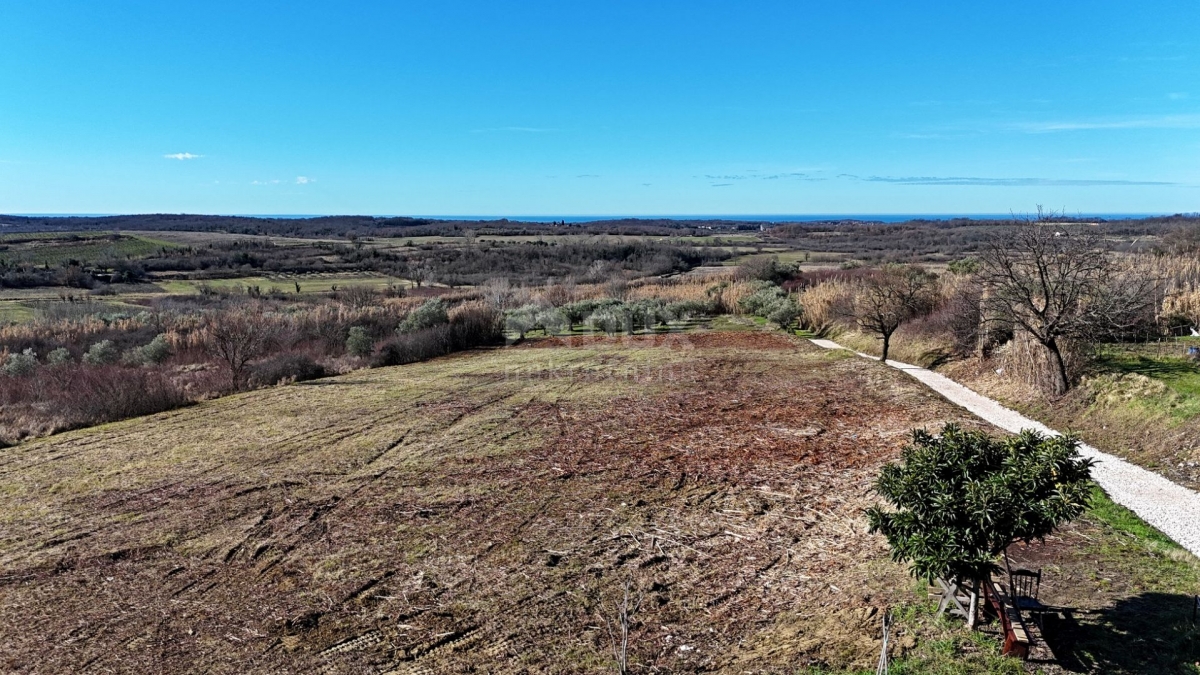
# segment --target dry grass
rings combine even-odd
[[[556,341],[557,347],[497,350],[218,399],[192,408],[29,443],[0,455],[0,669],[36,672],[187,670],[202,662],[223,671],[446,672],[485,667],[494,672],[594,672],[612,667],[604,620],[627,580],[644,600],[630,627],[630,660],[633,670],[773,672],[806,664],[869,664],[877,628],[868,610],[906,601],[909,583],[860,516],[878,465],[895,457],[910,428],[970,419],[901,374],[772,334],[749,332]]]

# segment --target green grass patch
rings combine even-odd
[[[166,249],[179,247],[174,243],[142,236],[106,233],[84,233],[37,237],[10,235],[9,239],[0,243],[0,258],[9,263],[56,266],[73,260],[86,265],[118,260],[148,257]]]
[[[175,294],[199,294],[203,287],[229,292],[243,292],[250,287],[257,287],[262,293],[276,290],[287,293],[296,293],[298,284],[300,293],[323,293],[355,286],[362,286],[379,289],[392,285],[408,288],[412,286],[410,281],[388,276],[353,275],[331,275],[327,276],[307,275],[282,275],[278,276],[260,276],[226,279],[198,280],[167,280],[156,283],[168,293]]]
[[[0,302],[0,324],[25,322],[34,319],[35,313],[33,309],[21,303],[13,302]]]

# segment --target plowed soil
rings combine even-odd
[[[637,339],[554,340],[245,394],[174,412],[59,436],[1,451],[0,464],[0,670],[18,672],[317,672],[321,673],[612,672],[618,601],[630,587],[630,661],[634,672],[781,672],[807,664],[870,665],[878,648],[878,609],[910,597],[912,585],[862,518],[877,467],[895,457],[912,427],[977,423],[902,374],[777,335],[735,332]]]

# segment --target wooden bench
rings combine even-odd
[[[997,584],[993,579],[989,579],[985,585],[985,592],[987,596],[987,601],[1001,621],[1005,637],[1002,653],[1024,659],[1028,657],[1032,639],[1018,608],[1009,596],[1004,584]]]

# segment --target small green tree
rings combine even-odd
[[[346,345],[347,351],[352,355],[358,357],[365,357],[371,355],[374,348],[374,341],[363,326],[354,326],[349,329],[349,333]]]
[[[1079,516],[1087,506],[1091,488],[1090,469],[1094,461],[1080,457],[1076,438],[1069,436],[1048,437],[1031,430],[1001,440],[948,423],[937,437],[924,430],[914,430],[911,444],[902,451],[901,463],[885,465],[878,478],[875,489],[892,505],[891,511],[876,507],[867,510],[871,530],[886,536],[895,561],[910,563],[913,576],[928,580],[941,579],[955,585],[969,581],[975,588],[997,568],[996,560],[1013,542],[1045,538],[1056,527]]]
[[[448,305],[443,299],[430,299],[408,313],[400,323],[397,332],[404,334],[447,323],[448,319]]]
[[[90,365],[104,365],[116,363],[120,358],[121,355],[115,344],[109,340],[103,340],[92,345],[83,356],[83,361]]]
[[[46,363],[51,366],[59,366],[71,363],[72,359],[71,353],[65,347],[59,347],[47,353]]]
[[[4,374],[15,377],[27,375],[35,371],[38,367],[38,363],[36,353],[31,349],[26,349],[19,353],[11,353],[0,369]]]
[[[143,363],[150,364],[160,364],[170,357],[173,350],[165,334],[158,334],[148,343],[140,348]]]

